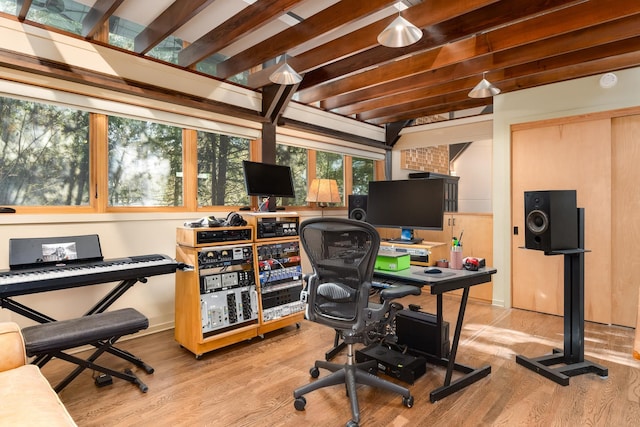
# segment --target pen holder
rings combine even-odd
[[[456,246],[451,248],[450,257],[449,268],[459,270],[461,270],[463,266],[463,256],[462,247],[460,246]]]

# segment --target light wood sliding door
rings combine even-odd
[[[614,220],[612,226],[612,323],[632,327],[636,326],[639,275],[640,271],[640,259],[637,252],[639,247],[640,237],[640,115],[632,115],[612,119],[612,200],[611,209]]]
[[[590,120],[581,117],[512,126],[512,251],[512,307],[554,314],[563,315],[564,256],[545,256],[543,252],[523,249],[525,241],[524,206],[524,192],[544,190],[577,190],[578,207],[585,207],[585,247],[592,251],[585,255],[585,319],[610,324],[612,311],[611,300],[612,253],[611,240],[612,221],[611,214],[612,158],[611,151],[611,121],[609,117]]]

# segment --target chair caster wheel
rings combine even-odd
[[[355,421],[351,420],[346,423],[346,427],[358,427],[358,423]]]
[[[314,378],[318,378],[320,373],[319,370],[320,369],[316,367],[312,367],[309,372],[311,377]]]
[[[408,396],[410,397],[403,397],[403,405],[407,407],[407,408],[411,408],[413,406],[414,402],[414,397],[412,396]]]
[[[300,397],[295,399],[294,401],[294,405],[295,409],[299,411],[303,411],[305,408],[306,404],[306,400],[304,396],[302,396]]]

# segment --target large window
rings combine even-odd
[[[306,200],[307,190],[307,169],[308,159],[307,150],[303,148],[277,144],[276,147],[276,164],[281,165],[289,166],[292,172],[295,195],[295,199],[291,198],[283,198],[278,203],[283,206],[303,206],[307,204]]]
[[[181,206],[183,202],[182,179],[182,128],[175,127],[146,121],[110,116],[108,127],[108,137],[109,145],[108,166],[109,206]]]
[[[344,201],[344,160],[343,155],[334,153],[318,151],[316,157],[316,178],[334,179],[337,181],[340,194]],[[336,205],[344,205],[340,203]]]
[[[352,194],[364,195],[368,193],[368,182],[374,180],[374,161],[370,159],[366,159],[354,157],[352,159]]]
[[[249,205],[249,199],[245,190],[242,160],[249,160],[249,139],[220,134],[198,131],[197,136],[198,176],[198,206],[222,206],[226,205],[235,206]]]
[[[250,153],[251,140],[239,136],[186,128],[149,121],[95,113],[32,101],[0,97],[0,205],[25,207],[28,212],[57,208],[81,207],[97,212],[130,208],[149,208],[190,210],[245,206],[251,204],[244,185],[242,161],[255,159],[257,153]],[[341,194],[366,194],[368,183],[373,178],[374,160],[362,158],[349,158],[332,152],[316,151],[311,148],[276,144],[276,164],[291,166],[296,197],[277,200],[280,206],[307,207],[306,196],[310,178],[328,178],[337,180]],[[345,180],[345,173],[353,174]]]
[[[77,206],[89,204],[89,140],[88,113],[81,111],[33,102],[0,97],[0,205],[38,206]]]

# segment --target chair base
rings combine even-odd
[[[348,397],[350,401],[352,416],[352,421],[347,425],[356,426],[360,420],[360,414],[356,388],[357,384],[367,385],[380,388],[395,393],[400,394],[403,398],[403,404],[409,408],[413,406],[413,398],[407,388],[401,386],[372,374],[369,371],[376,368],[377,361],[372,360],[366,362],[354,364],[340,364],[324,361],[316,361],[310,372],[312,377],[317,378],[319,374],[318,368],[326,369],[332,372],[330,375],[296,389],[293,394],[294,396],[296,409],[303,410],[306,402],[303,396],[308,393],[315,390],[326,387],[341,384],[345,384]]]

